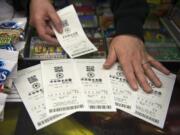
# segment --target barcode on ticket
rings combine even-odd
[[[76,53],[72,54],[72,56],[80,55],[81,54],[91,51],[93,51],[92,47],[91,49],[90,49]]]
[[[62,115],[63,114],[57,114],[59,115],[54,115],[41,121],[36,124],[39,126],[41,126],[52,121]]]
[[[149,120],[158,124],[159,122],[160,121],[156,119],[142,113],[137,111],[135,111],[135,115],[136,114],[140,116]]]
[[[97,106],[93,105],[88,106],[91,108],[89,109],[110,109],[113,108],[109,105],[95,105]]]
[[[117,103],[115,103],[115,105],[121,107],[129,109],[131,109],[131,107],[132,106],[123,104]]]
[[[50,113],[55,112],[65,111],[77,109],[82,108],[85,106],[83,105],[79,105],[75,106],[71,106],[59,108],[49,109],[49,111]]]

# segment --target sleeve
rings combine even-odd
[[[111,8],[114,15],[114,20],[116,32],[117,35],[128,34],[135,35],[141,39],[143,40],[143,26],[144,22],[149,10],[148,5],[145,0],[111,0]]]

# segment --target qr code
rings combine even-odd
[[[68,27],[69,25],[68,21],[66,20],[62,20],[62,26],[64,27]]]
[[[87,72],[91,71],[95,71],[95,67],[93,66],[86,66],[86,71],[89,71]]]
[[[38,76],[34,75],[32,76],[28,78],[27,78],[29,83],[31,84],[38,81],[37,77]]]

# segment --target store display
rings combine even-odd
[[[32,59],[50,59],[67,58],[67,55],[60,45],[56,44],[58,45],[51,45],[44,41],[43,41],[37,37],[33,37],[31,38],[30,47],[30,56],[28,56]]]

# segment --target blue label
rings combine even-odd
[[[5,81],[7,77],[10,73],[11,72],[5,69],[0,69],[0,83],[1,85],[4,81],[5,83]]]
[[[15,51],[15,50],[14,46],[10,44],[5,44],[7,45],[0,45],[0,49],[5,49],[11,51]]]
[[[0,61],[0,67],[3,67],[5,64],[3,61]]]
[[[18,29],[19,27],[16,22],[10,21],[8,22],[4,22],[0,24],[0,28],[9,29],[7,28],[14,29]]]

